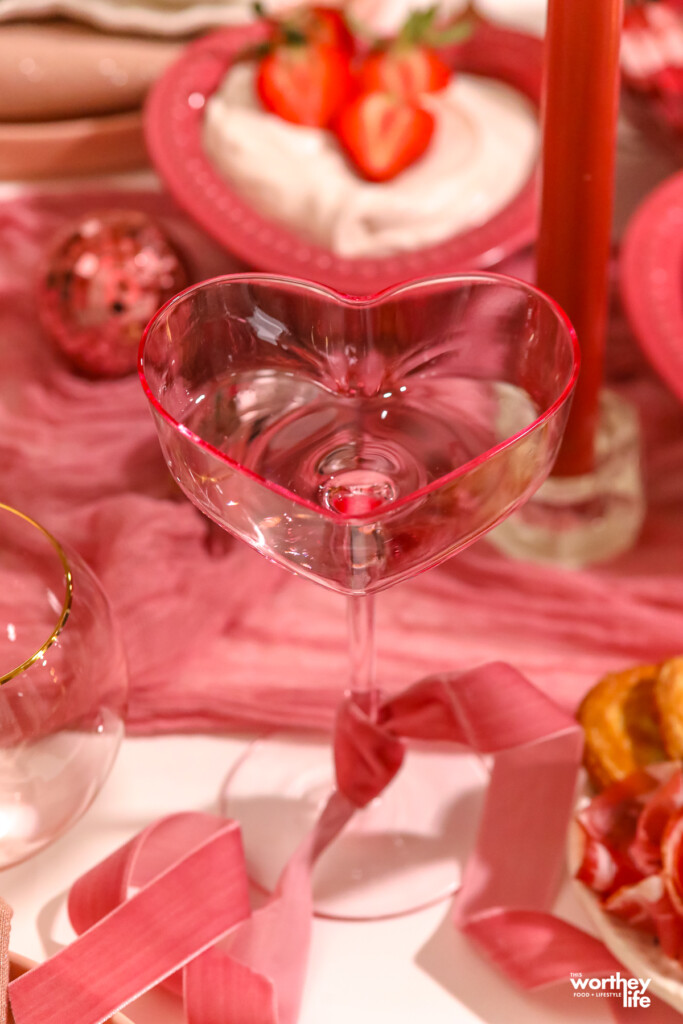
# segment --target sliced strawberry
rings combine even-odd
[[[428,8],[413,11],[393,41],[380,43],[363,61],[357,73],[357,85],[360,92],[384,91],[409,100],[417,100],[422,94],[441,90],[448,85],[453,72],[437,51],[438,47],[460,42],[470,34],[474,21],[470,8],[447,25],[436,24],[440,6],[436,4]]]
[[[256,85],[259,97],[266,108],[286,120],[297,124],[319,127],[327,126],[340,109],[349,95],[351,84],[348,56],[339,50],[318,44],[298,43],[278,46],[265,56],[259,66]]]
[[[369,180],[379,182],[390,180],[417,160],[426,150],[431,140],[435,125],[432,115],[415,104],[380,91],[359,95],[342,109],[335,126],[338,139],[359,171]]]
[[[339,49],[350,54],[355,51],[355,40],[348,26],[343,10],[324,6],[312,6],[304,5],[287,9],[279,13],[272,13],[258,0],[253,5],[254,12],[270,31],[270,46],[276,46],[298,42],[317,43]]]
[[[451,70],[433,49],[423,46],[403,46],[398,44],[387,49],[371,53],[362,63],[356,75],[356,84],[361,92],[383,91],[410,100],[417,100],[422,94],[441,90],[447,86],[451,78]]]

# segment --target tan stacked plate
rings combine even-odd
[[[181,44],[173,40],[102,33],[94,28],[66,23],[25,22],[0,24],[0,179],[35,179],[128,170],[148,165],[142,130],[142,104],[152,82],[177,55]]]

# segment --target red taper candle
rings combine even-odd
[[[563,443],[553,473],[568,476],[591,472],[594,462],[594,444],[599,412],[599,396],[603,381],[617,120],[619,97],[619,50],[624,0],[549,0],[545,48],[541,198],[537,261],[537,284],[563,307],[577,331],[583,362]]]

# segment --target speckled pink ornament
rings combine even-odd
[[[47,270],[40,284],[39,305],[43,326],[61,350],[75,366],[90,376],[113,378],[132,372],[136,366],[138,347],[144,327],[161,305],[188,284],[187,274],[179,256],[161,229],[147,215],[134,211],[105,211],[89,214],[61,234],[50,256]]]

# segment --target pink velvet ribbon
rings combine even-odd
[[[0,1024],[6,1024],[7,1018],[8,1001],[10,936],[11,920],[13,912],[11,907],[0,897]]]
[[[607,975],[621,968],[599,941],[549,913],[562,874],[567,829],[574,802],[583,736],[577,722],[509,665],[495,662],[463,674],[430,677],[398,694],[381,699],[374,721],[360,702],[349,698],[340,705],[334,742],[337,786],[314,828],[285,867],[274,893],[260,909],[250,910],[246,870],[237,823],[202,813],[175,814],[152,825],[76,882],[69,896],[69,915],[79,939],[9,986],[16,1024],[62,1024],[66,1007],[79,1024],[98,1024],[141,993],[163,981],[183,990],[188,1024],[294,1024],[298,1016],[311,933],[311,871],[316,859],[359,808],[375,798],[399,770],[406,753],[405,740],[418,739],[453,743],[494,759],[479,835],[454,907],[454,921],[510,979],[529,989],[568,979],[571,971]],[[661,1007],[657,1020],[665,1021],[667,1008]]]

